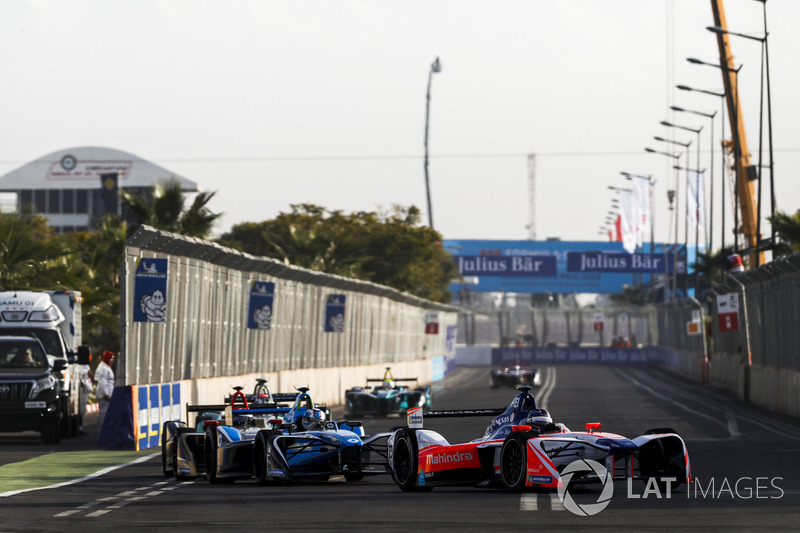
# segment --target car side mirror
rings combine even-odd
[[[58,372],[64,371],[67,367],[68,364],[66,359],[59,358],[55,360],[53,367],[53,371]]]

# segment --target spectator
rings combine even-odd
[[[77,348],[78,362],[86,362],[83,364],[79,364],[79,372],[81,383],[79,405],[79,433],[86,433],[83,426],[83,419],[85,415],[88,401],[90,393],[92,393],[94,389],[92,381],[92,373],[90,368],[91,356],[90,346],[83,344]]]
[[[96,370],[95,379],[97,383],[96,397],[99,405],[98,428],[99,433],[102,429],[103,421],[108,408],[115,384],[112,366],[114,355],[111,351],[105,351],[101,357],[101,361]]]

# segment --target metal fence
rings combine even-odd
[[[800,253],[789,257],[770,262],[756,269],[726,276],[725,282],[714,287],[709,293],[709,304],[712,315],[713,352],[734,355],[740,354],[743,362],[770,368],[800,370],[800,328],[797,321],[800,316]],[[735,312],[735,324],[721,316],[720,302],[727,302],[729,314]],[[737,305],[734,309],[730,309],[731,300]]]
[[[457,323],[457,308],[428,301],[384,286],[290,266],[272,259],[252,256],[212,243],[143,226],[126,244],[122,269],[122,350],[118,364],[118,384],[140,384],[306,368],[323,368],[397,362],[437,357],[446,353],[446,331]],[[140,258],[168,259],[166,322],[134,322],[135,271]],[[247,329],[247,310],[250,287],[253,281],[273,282],[275,286],[271,330]],[[332,293],[346,295],[345,326],[341,333],[325,332],[323,327],[326,299]],[[439,334],[425,334],[425,316],[430,311],[438,312]]]
[[[563,308],[520,306],[503,309],[490,309],[472,308],[462,310],[458,330],[459,342],[470,345],[496,344],[502,347],[517,345],[540,347],[559,345],[564,346],[609,346],[620,338],[628,339],[632,345],[658,345],[658,310],[654,305],[642,306],[618,306],[602,308]],[[601,322],[597,320],[599,312],[604,316]]]

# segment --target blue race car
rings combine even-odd
[[[366,437],[360,422],[336,422],[329,420],[324,411],[315,406],[307,388],[302,387],[293,407],[284,417],[283,423],[272,428],[260,430],[256,435],[253,447],[253,474],[260,484],[267,485],[298,481],[325,481],[335,475],[343,475],[347,481],[361,480],[365,475],[390,473],[387,455],[386,441],[391,433],[380,433]]]
[[[390,414],[396,414],[405,415],[408,409],[414,407],[421,407],[432,408],[432,388],[428,385],[417,387],[413,389],[398,382],[405,382],[418,381],[418,378],[394,378],[389,367],[387,367],[383,378],[367,378],[367,387],[354,387],[345,391],[345,399],[348,415],[353,418],[366,415],[386,416]],[[371,382],[380,382],[378,386],[370,387]]]
[[[224,479],[232,480],[239,478],[252,477],[251,458],[253,439],[259,430],[272,427],[271,421],[290,410],[286,408],[275,408],[275,402],[266,402],[250,405],[241,387],[234,387],[235,392],[224,405],[201,405],[187,406],[187,420],[190,413],[201,413],[196,417],[194,428],[184,421],[168,421],[163,424],[161,439],[162,470],[165,476],[172,476],[179,480],[190,480],[206,472],[211,482],[220,482]],[[222,465],[218,459],[218,446],[212,453],[207,449],[209,426],[217,426],[223,424],[230,433],[231,446],[222,459]],[[215,437],[220,433],[215,430],[211,430]],[[207,471],[211,464],[211,472]]]

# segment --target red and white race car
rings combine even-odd
[[[681,483],[691,483],[693,478],[687,449],[681,437],[669,428],[652,429],[633,439],[602,431],[600,423],[586,424],[586,431],[572,432],[562,424],[554,424],[547,410],[537,408],[529,386],[524,386],[506,409],[436,411],[422,412],[421,408],[410,409],[408,415],[409,427],[395,430],[388,440],[388,453],[393,479],[403,491],[428,490],[439,485],[499,486],[511,490],[539,487],[556,488],[562,485],[562,473],[568,465],[581,461],[586,467],[581,471],[570,468],[569,480],[573,483],[599,482],[606,478],[652,480],[662,487],[669,483],[674,487]],[[450,444],[440,433],[422,428],[424,418],[460,416],[487,416],[496,415],[481,438],[463,444]],[[597,469],[604,470],[602,480]],[[589,468],[593,460],[596,468]]]

